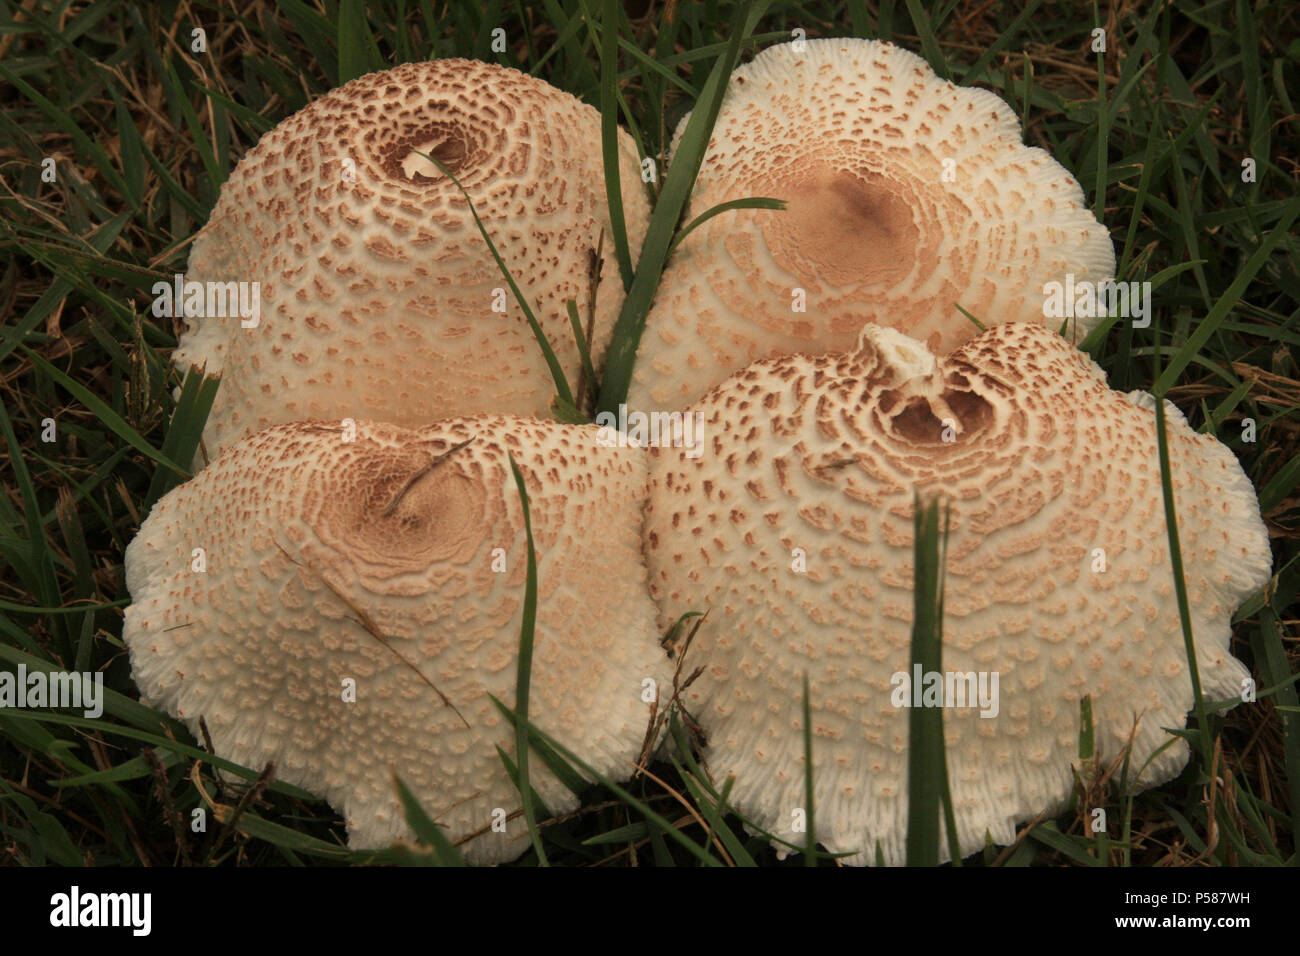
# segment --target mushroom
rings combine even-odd
[[[173,361],[182,372],[198,365],[224,378],[204,435],[210,458],[225,444],[272,424],[312,418],[364,418],[411,426],[450,416],[489,413],[546,416],[556,386],[537,342],[455,182],[420,154],[436,157],[464,187],[493,242],[533,310],[572,386],[582,367],[565,306],[573,298],[591,325],[591,355],[599,364],[623,298],[606,201],[599,113],[567,93],[516,70],[465,59],[446,59],[369,74],[336,89],[280,123],[246,154],[227,180],[209,222],[195,240],[186,280],[200,283],[257,282],[260,313],[249,320],[213,315],[189,317]],[[632,254],[637,254],[649,211],[632,138],[619,132],[621,197]],[[213,297],[213,311],[231,311],[227,299]],[[602,277],[593,290],[595,265]]]
[[[143,699],[197,728],[204,718],[216,754],[256,769],[274,761],[279,778],[321,795],[345,816],[352,848],[376,848],[411,837],[391,777],[396,771],[452,840],[470,840],[463,850],[470,863],[512,860],[529,845],[518,797],[495,748],[514,756],[514,730],[487,695],[513,707],[528,554],[521,502],[507,456],[513,454],[528,487],[539,584],[529,718],[597,770],[617,780],[629,777],[644,743],[653,699],[670,663],[659,645],[640,543],[640,513],[645,496],[646,452],[637,448],[600,448],[593,428],[506,417],[452,419],[412,431],[383,423],[359,423],[354,441],[337,424],[315,421],[275,426],[230,446],[210,467],[160,500],[125,553],[126,580],[133,602],[126,612],[124,638]],[[530,784],[553,813],[576,807],[576,798],[534,757]]]
[[[956,86],[938,78],[922,58],[886,42],[847,38],[802,41],[770,47],[733,73],[689,203],[688,220],[721,203],[757,195],[787,200],[785,211],[741,209],[713,218],[687,235],[669,263],[642,337],[627,404],[644,410],[680,408],[755,359],[799,352],[839,351],[851,348],[864,321],[891,326],[925,342],[933,352],[946,353],[979,332],[957,305],[985,324],[1015,321],[1044,323],[1044,285],[1069,276],[1095,283],[1112,277],[1116,261],[1108,231],[1090,214],[1077,181],[1044,150],[1023,146],[1019,121],[1008,105],[990,91]],[[1071,321],[1070,336],[1079,338],[1099,319]],[[673,139],[674,150],[686,126],[684,118]]]
[[[760,360],[724,382],[688,410],[703,413],[704,453],[694,458],[666,446],[651,450],[650,496],[644,528],[651,587],[664,627],[688,611],[708,611],[683,666],[705,670],[681,697],[707,735],[706,759],[718,779],[735,774],[732,803],[753,822],[786,841],[804,842],[792,825],[804,803],[802,676],[810,681],[817,837],[829,851],[853,853],[849,863],[903,863],[907,812],[908,710],[919,687],[910,663],[914,494],[943,496],[951,505],[944,611],[944,735],[961,855],[993,842],[1013,843],[1015,823],[1062,806],[1071,794],[1082,697],[1091,697],[1098,755],[1107,762],[1121,755],[1133,730],[1130,772],[1140,790],[1174,777],[1187,761],[1187,746],[1166,729],[1182,727],[1193,701],[1166,534],[1152,397],[1109,390],[1102,370],[1068,341],[1040,325],[998,324],[943,359],[896,330],[867,325],[854,351]],[[1207,701],[1239,696],[1249,672],[1229,652],[1231,613],[1269,578],[1272,554],[1252,485],[1227,447],[1194,429],[1166,403],[1171,470],[1200,679]],[[991,686],[988,704],[970,695]]]

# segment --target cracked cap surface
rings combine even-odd
[[[776,355],[849,349],[865,321],[892,326],[944,353],[975,336],[977,328],[953,306],[956,302],[986,325],[1012,321],[1043,323],[1043,286],[1049,281],[1106,280],[1116,266],[1109,233],[1090,213],[1076,179],[1044,150],[1023,145],[1018,117],[996,94],[939,79],[924,59],[883,41],[837,38],[773,45],[733,73],[691,199],[686,221],[725,201],[761,196],[787,200],[785,211],[743,209],[725,212],[688,234],[668,265],[641,343],[628,405],[645,409],[678,409],[753,360]],[[1097,320],[1080,320],[1070,334],[1080,339]],[[806,312],[793,312],[795,288],[806,295]],[[679,141],[687,120],[681,120],[673,143]]]
[[[235,444],[199,475],[161,498],[126,551],[126,578],[133,602],[125,614],[124,638],[142,699],[197,728],[204,716],[217,754],[258,770],[274,760],[279,778],[324,796],[346,819],[351,847],[364,849],[412,839],[391,781],[395,770],[453,842],[492,825],[496,808],[512,814],[521,804],[494,747],[514,756],[514,729],[486,695],[513,709],[527,560],[522,508],[506,452],[513,453],[528,487],[539,583],[529,717],[602,773],[624,780],[640,753],[649,715],[642,681],[667,679],[669,662],[658,642],[639,540],[646,471],[644,450],[596,447],[595,428],[502,417],[452,420],[414,430],[361,422],[351,443],[332,422],[303,422],[274,427]],[[492,863],[513,859],[529,845],[521,817],[462,846],[469,862]],[[531,784],[554,813],[576,807],[577,799],[535,757],[530,763]],[[343,702],[344,679],[355,680],[355,702]],[[205,572],[194,571],[194,548],[204,548]],[[436,465],[432,461],[472,438]]]
[[[895,330],[868,325],[851,352],[760,360],[714,389],[688,410],[704,412],[704,454],[694,461],[675,448],[653,448],[645,534],[651,586],[664,629],[686,611],[709,611],[685,662],[705,670],[683,699],[709,736],[706,758],[717,781],[736,774],[732,803],[762,827],[798,845],[791,812],[803,805],[802,673],[811,684],[817,837],[831,852],[855,852],[849,863],[873,863],[878,843],[887,865],[903,863],[907,813],[908,709],[895,706],[893,674],[910,674],[913,561],[913,493],[943,495],[952,505],[946,572],[943,664],[946,672],[998,674],[997,716],[981,718],[979,706],[945,708],[945,739],[962,855],[981,849],[986,829],[997,844],[1014,842],[1014,824],[1063,805],[1072,790],[1081,697],[1091,694],[1098,752],[1106,763],[1120,755],[1138,713],[1132,774],[1153,756],[1138,785],[1144,789],[1175,776],[1188,759],[1182,739],[1154,758],[1193,705],[1167,542],[1151,395],[1111,391],[1100,368],[1061,337],[1039,325],[998,324],[944,359]],[[1229,448],[1191,429],[1173,405],[1165,405],[1182,554],[1205,699],[1239,697],[1247,670],[1229,652],[1231,613],[1270,577],[1271,553],[1254,490]]]
[[[555,385],[534,336],[454,183],[419,153],[436,156],[463,185],[512,275],[528,300],[572,386],[581,366],[564,302],[573,297],[587,322],[593,250],[601,247],[602,278],[597,287],[591,351],[598,370],[623,296],[608,219],[598,111],[562,91],[516,70],[471,60],[445,59],[369,74],[334,90],[277,125],[236,165],[191,253],[187,279],[201,282],[260,281],[260,323],[243,329],[238,317],[190,317],[172,360],[181,371],[200,365],[224,378],[204,434],[208,454],[263,427],[294,420],[353,417],[413,426],[446,417],[485,413],[547,416]],[[637,255],[649,212],[631,137],[619,130],[622,199],[633,258]]]

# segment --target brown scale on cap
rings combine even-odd
[[[269,425],[298,419],[355,417],[412,425],[454,415],[501,413],[546,416],[555,388],[538,344],[454,183],[418,153],[436,156],[464,186],[487,230],[539,320],[572,385],[581,367],[564,303],[572,297],[587,317],[592,251],[601,247],[602,275],[597,291],[591,355],[602,357],[623,297],[608,217],[597,111],[572,96],[513,69],[459,58],[406,65],[353,80],[278,124],[244,157],[225,184],[210,220],[195,241],[186,278],[194,281],[260,281],[261,315],[257,328],[242,328],[238,317],[190,317],[173,360],[182,371],[193,365],[223,373],[223,383],[205,433],[207,452]],[[635,261],[649,213],[634,144],[620,131],[620,173],[628,235]],[[506,313],[492,312],[497,289],[504,290]]]
[[[651,586],[665,627],[687,611],[709,611],[686,662],[706,669],[684,700],[709,736],[707,759],[717,780],[736,774],[733,803],[755,822],[793,843],[792,810],[804,805],[801,681],[806,670],[812,690],[817,837],[830,851],[862,853],[850,862],[873,862],[877,843],[890,865],[904,860],[908,710],[893,705],[891,675],[910,672],[913,562],[913,494],[940,495],[952,504],[947,556],[943,662],[946,672],[998,672],[997,716],[981,717],[979,707],[949,707],[943,719],[962,854],[981,848],[986,829],[999,844],[1013,842],[1015,823],[1062,805],[1071,792],[1081,697],[1092,695],[1097,750],[1105,762],[1119,756],[1138,714],[1132,776],[1184,721],[1193,702],[1168,551],[1151,396],[1110,390],[1100,369],[1067,341],[1041,326],[1018,323],[994,327],[944,359],[897,331],[868,325],[853,352],[761,360],[716,387],[687,411],[703,413],[704,454],[694,461],[671,447],[653,449],[645,534]],[[1166,405],[1176,505],[1201,680],[1207,700],[1237,697],[1248,671],[1228,653],[1230,614],[1270,577],[1271,553],[1252,486],[1231,452],[1212,437],[1195,433],[1172,405]],[[1178,740],[1146,768],[1136,785],[1146,788],[1173,777],[1186,762],[1186,746]],[[797,571],[795,548],[806,554],[806,570]]]
[[[976,335],[977,327],[953,306],[956,302],[986,324],[1012,321],[1043,323],[1043,286],[1050,281],[1110,279],[1116,262],[1108,232],[1089,212],[1076,180],[1043,149],[1024,147],[1017,116],[996,94],[940,80],[922,58],[885,42],[839,38],[770,47],[733,74],[693,192],[688,219],[726,201],[761,195],[788,201],[787,210],[737,210],[712,219],[685,238],[667,269],[642,340],[628,405],[644,409],[679,408],[754,359],[784,354],[849,349],[865,320],[897,328],[943,354]],[[806,312],[792,311],[794,289],[806,293]],[[1087,332],[1089,320],[1080,320],[1075,336]]]
[[[126,552],[126,576],[133,603],[126,611],[124,636],[142,698],[196,727],[204,717],[218,755],[257,769],[274,760],[280,778],[324,796],[346,817],[352,847],[368,849],[411,837],[390,778],[395,770],[454,841],[491,826],[496,807],[513,814],[521,804],[494,748],[514,754],[514,731],[486,695],[513,707],[527,552],[521,504],[506,452],[514,454],[528,489],[540,581],[529,718],[603,773],[620,780],[629,776],[642,747],[650,712],[642,696],[645,677],[665,686],[669,664],[659,644],[640,543],[640,513],[645,497],[646,457],[642,450],[597,447],[594,428],[504,417],[451,420],[414,430],[363,421],[352,443],[330,422],[305,422],[274,427],[235,444],[197,477],[161,499]],[[528,846],[521,817],[463,846],[471,863],[511,860]],[[553,812],[571,809],[578,801],[536,760],[531,783]],[[206,550],[206,572],[192,571],[194,547]],[[355,703],[342,700],[344,678],[355,679]]]

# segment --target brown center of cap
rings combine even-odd
[[[947,367],[915,342],[892,330],[870,325],[864,329],[850,367],[866,380],[867,390],[875,393],[875,399],[865,404],[880,431],[902,445],[950,446],[954,452],[965,456],[996,425],[994,407],[983,392],[992,386],[976,367],[961,361]]]
[[[350,561],[373,590],[386,590],[383,581],[406,574],[426,572],[432,565],[465,565],[473,561],[492,523],[486,489],[471,464],[453,454],[431,466],[432,461],[448,449],[431,445],[427,450],[374,448],[340,464],[336,480],[322,482],[320,493],[309,500],[305,516],[321,539]]]
[[[879,397],[879,410],[887,420],[889,430],[897,440],[918,444],[953,445],[959,434],[964,443],[963,453],[967,450],[972,439],[992,424],[993,414],[991,405],[985,398],[973,392],[948,388],[935,397],[920,395],[905,396],[898,390],[884,390]]]
[[[478,146],[467,131],[454,123],[436,122],[404,130],[395,138],[379,147],[378,162],[387,175],[394,179],[419,183],[436,181],[442,178],[442,173],[425,155],[432,156],[459,179],[459,171],[473,161]]]
[[[760,186],[754,194],[786,199],[789,204],[784,212],[760,213],[769,248],[780,266],[795,275],[808,275],[840,287],[864,282],[889,286],[904,279],[911,271],[921,241],[914,210],[892,181],[870,170],[849,170],[821,161],[810,161],[778,180]]]

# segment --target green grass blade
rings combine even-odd
[[[1081,761],[1088,761],[1092,759],[1095,751],[1095,731],[1092,714],[1091,696],[1085,694],[1080,703],[1080,727],[1078,741],[1078,756]]]
[[[1031,838],[1063,854],[1076,863],[1090,867],[1097,867],[1102,863],[1087,850],[1087,841],[1062,833],[1053,821],[1046,821],[1033,828],[1028,834]]]
[[[1107,109],[1106,96],[1105,53],[1098,50],[1096,54],[1097,86],[1096,127],[1097,131],[1093,213],[1098,222],[1105,223],[1105,203],[1109,165],[1108,160],[1108,151],[1110,127],[1110,117]],[[1100,19],[1097,8],[1097,0],[1093,0],[1093,23],[1099,23]]]
[[[26,346],[21,346],[33,362],[61,385],[91,411],[114,433],[160,465],[173,471],[184,481],[192,477],[188,471],[153,447],[134,429],[100,399],[83,386],[46,361]]]
[[[920,0],[906,0],[906,6],[919,36],[924,56],[939,77],[947,79],[950,75],[948,65],[934,31],[930,17],[921,5]]]
[[[1279,469],[1259,492],[1259,504],[1262,514],[1269,514],[1290,496],[1300,482],[1300,455],[1297,455]]]
[[[336,33],[325,16],[299,0],[276,0],[276,4],[282,14],[289,20],[301,42],[308,47],[317,67],[325,74],[329,88],[341,85],[339,74],[339,57],[335,47]]]
[[[218,377],[206,377],[194,368],[189,368],[182,383],[180,396],[177,402],[160,452],[171,461],[190,462],[198,449],[206,420],[216,397],[220,382]],[[181,476],[170,470],[160,468],[155,471],[144,501],[146,509],[181,481]]]
[[[201,199],[206,207],[214,204],[219,187],[225,179],[225,172],[218,163],[214,151],[205,136],[203,126],[170,59],[165,62],[165,73],[163,78],[171,95],[170,98],[181,114],[206,174],[202,180]]]
[[[602,7],[603,28],[600,48],[601,122],[603,158],[607,200],[613,240],[624,291],[631,287],[634,273],[631,257],[622,200],[618,132],[618,5],[617,0],[603,0]]]
[[[443,831],[428,815],[418,800],[402,780],[394,773],[393,782],[402,804],[406,819],[419,840],[426,846],[430,847],[438,866],[463,867],[467,865],[460,852]]]
[[[941,707],[911,706],[909,710],[908,783],[908,811],[906,862],[908,866],[935,866],[939,861],[940,786],[943,768],[943,715]],[[914,609],[909,680],[914,679],[918,664],[923,675],[942,672],[941,576],[939,503],[934,500],[923,503],[918,495],[914,500]],[[909,687],[909,692],[914,695],[919,688]]]
[[[1279,685],[1274,705],[1281,715],[1283,726],[1283,750],[1289,807],[1291,812],[1291,832],[1295,833],[1295,826],[1300,817],[1300,709],[1300,697],[1297,693],[1295,681],[1300,676],[1290,673],[1281,620],[1271,606],[1266,605],[1261,615],[1260,627],[1253,636],[1252,645],[1257,668],[1267,685]],[[1300,866],[1300,853],[1293,852],[1290,858],[1291,866]]]
[[[337,44],[338,48],[338,82],[342,84],[376,70],[382,70],[385,66],[377,48],[366,17],[366,5],[360,0],[340,0],[338,16]]]
[[[1001,30],[992,44],[982,52],[974,64],[964,72],[960,81],[963,86],[972,85],[982,77],[989,62],[1018,36],[1021,30],[1041,4],[1043,0],[1030,0],[1005,30]]]
[[[533,846],[541,866],[549,865],[541,840],[534,811],[529,773],[528,718],[532,659],[535,634],[538,587],[536,559],[528,495],[523,476],[512,454],[509,459],[522,508],[527,545],[527,569],[520,635],[516,680],[515,712],[517,719],[515,735],[519,789],[524,813]]]
[[[726,823],[724,818],[727,811],[730,786],[735,778],[729,778],[721,794],[712,795],[690,771],[674,759],[673,763],[692,798],[700,808],[709,825],[710,832],[718,838],[734,862],[740,867],[754,867],[758,864]]]
[[[1162,398],[1173,386],[1188,364],[1238,305],[1245,291],[1278,245],[1290,235],[1290,230],[1300,212],[1300,198],[1291,201],[1289,211],[1273,230],[1266,236],[1238,273],[1236,277],[1172,359],[1156,381],[1152,393]]]
[[[684,848],[706,866],[722,866],[721,862],[711,855],[706,849],[684,835],[665,818],[658,814],[646,803],[584,762],[568,749],[534,725],[522,721],[518,726],[526,727],[530,740],[540,740],[584,773],[612,792],[662,829],[666,835]],[[496,698],[489,695],[493,702],[503,714],[510,715],[510,711]]]
[[[453,182],[464,198],[479,231],[522,311],[537,341],[552,375],[561,404],[570,407],[576,407],[568,384],[566,375],[527,300],[518,286],[482,222],[468,193],[451,172],[434,156],[415,150],[416,154],[430,161]]]
[[[1159,377],[1154,391],[1157,446],[1160,469],[1162,496],[1168,544],[1184,647],[1195,704],[1194,709],[1198,719],[1197,737],[1204,772],[1208,772],[1211,765],[1212,746],[1206,706],[1200,679],[1181,551],[1168,444],[1166,414],[1163,392],[1158,386],[1164,377]],[[1157,333],[1157,373],[1159,369],[1159,350]]]
[[[63,133],[69,137],[83,155],[87,156],[114,189],[129,196],[129,188],[102,148],[91,139],[74,119],[50,100],[43,96],[0,61],[0,76],[39,108]]]
[[[683,240],[694,230],[719,214],[735,209],[756,209],[785,210],[789,202],[785,200],[763,197],[752,197],[734,200],[717,204],[695,218],[677,234],[669,248],[667,259],[671,259],[674,252]]]
[[[590,782],[584,778],[548,746],[535,739],[532,742],[532,753],[539,757],[562,784],[575,796],[579,796],[590,787]],[[509,710],[505,711],[507,719],[516,730],[521,726],[514,713]],[[512,772],[512,776],[517,775],[517,769]]]
[[[174,752],[200,760],[252,782],[258,780],[259,772],[213,755],[204,750],[168,738],[105,721],[101,718],[85,718],[50,711],[14,710],[9,712],[5,719],[62,725],[143,742],[163,752]],[[313,795],[295,786],[275,780],[268,789],[300,799],[309,800],[315,799]],[[0,651],[7,650],[0,645]]]
[[[725,93],[727,81],[739,55],[740,48],[769,4],[769,0],[754,0],[738,7],[733,18],[727,48],[713,66],[700,100],[687,123],[650,220],[634,278],[618,318],[608,352],[598,410],[616,413],[619,406],[625,403],[637,351],[651,302],[658,286],[677,224],[691,192]]]
[[[582,370],[582,394],[577,397],[584,405],[589,398],[594,399],[598,392],[599,385],[590,355],[589,344],[582,328],[576,302],[570,298],[566,304],[571,329],[579,352]]]

